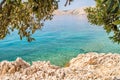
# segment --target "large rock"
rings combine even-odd
[[[120,54],[116,54],[108,53],[109,54],[101,53],[97,54],[99,53],[90,52],[90,53],[83,54],[79,54],[76,58],[74,58],[68,63],[66,67],[63,67],[61,68],[57,66],[51,65],[50,62],[41,61],[35,62],[33,62],[31,66],[26,62],[20,58],[17,58],[16,61],[12,62],[4,61],[0,63],[0,80],[119,80],[120,78]]]
[[[0,63],[0,75],[10,74],[9,73],[11,74],[26,68],[30,67],[30,64],[29,64],[20,58],[17,58],[16,61],[12,62],[4,61]]]

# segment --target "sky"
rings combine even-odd
[[[72,4],[65,7],[64,5],[66,1],[67,0],[60,0],[59,5],[59,9],[62,10],[68,10],[78,8],[87,6],[91,6],[95,5],[95,1],[93,0],[73,0],[73,2],[71,3]],[[2,0],[0,0],[1,3]]]
[[[72,4],[65,7],[64,5],[66,1],[67,0],[60,0],[59,5],[59,9],[62,10],[66,10],[78,8],[88,6],[94,6],[95,5],[95,1],[93,0],[75,0],[71,3]]]

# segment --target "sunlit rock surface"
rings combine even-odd
[[[82,7],[84,8],[79,8],[71,10],[56,10],[52,13],[55,15],[85,15],[87,13],[83,10],[87,7]]]
[[[77,57],[72,59],[66,66],[61,68],[62,67],[55,66],[50,64],[50,62],[42,62],[44,61],[33,62],[33,63],[30,67],[30,64],[29,64],[20,58],[17,58],[16,61],[12,62],[4,61],[0,63],[0,80],[119,80],[120,78],[120,54],[116,54],[108,53],[109,54],[101,53],[97,54],[99,53],[90,52],[90,53],[83,54],[79,54]]]

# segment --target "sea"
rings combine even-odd
[[[20,40],[19,36],[17,33],[17,31],[12,32],[11,34],[6,36],[3,40],[0,40],[0,61],[6,60],[11,61],[17,60],[15,59],[18,57],[20,57],[31,64],[32,64],[33,61],[50,61],[51,63],[51,64],[59,66],[65,66],[71,59],[75,57],[79,54],[84,54],[89,52],[106,53],[120,53],[120,45],[116,43],[114,43],[107,37],[111,36],[104,30],[102,26],[96,26],[89,23],[87,18],[86,15],[82,15],[78,16],[74,15],[56,15],[58,16],[54,16],[52,20],[46,21],[44,22],[44,26],[40,29],[36,31],[36,33],[31,36],[35,38],[35,41],[29,42],[28,42],[25,37],[23,40]]]

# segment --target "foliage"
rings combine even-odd
[[[19,34],[21,40],[24,37],[26,37],[29,42],[33,40],[35,39],[30,36],[36,31],[36,30],[41,28],[43,26],[43,22],[46,20],[51,20],[53,15],[52,14],[53,11],[58,8],[58,1],[56,0],[23,0],[25,1],[21,0],[2,0],[2,2],[0,4],[0,39],[4,39],[6,35],[11,33],[11,31],[18,30],[18,34]]]
[[[33,33],[35,33],[36,30],[41,29],[41,28],[43,25],[44,21],[49,20],[51,20],[53,15],[52,14],[53,11],[57,9],[58,9],[58,0],[2,0],[2,2],[0,2],[0,39],[4,39],[6,36],[7,35],[11,33],[11,31],[17,30],[21,40],[24,37],[26,37],[29,42],[30,42],[35,39],[31,37]],[[109,37],[115,42],[116,42],[120,43],[120,0],[95,0],[96,2],[96,6],[94,7],[90,7],[86,9],[87,14],[88,14],[87,16],[89,20],[89,22],[95,25],[103,26],[107,33],[113,32],[113,36]],[[66,0],[65,7],[68,3],[69,4],[74,0]]]
[[[96,25],[103,26],[103,27],[106,31],[107,33],[111,33],[112,31],[113,35],[109,38],[111,39],[115,42],[120,43],[120,0],[95,0],[96,2],[96,6],[94,7],[90,7],[84,10],[87,12],[87,16],[90,23]]]

